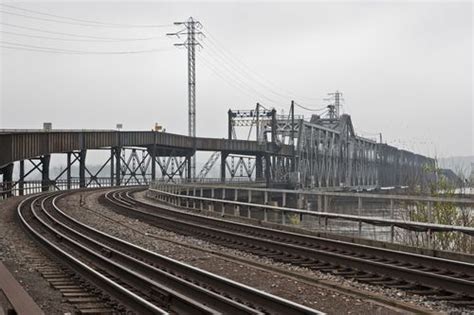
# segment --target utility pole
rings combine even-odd
[[[202,24],[191,17],[186,22],[176,22],[173,24],[183,26],[185,27],[181,30],[174,33],[168,33],[167,36],[175,36],[180,39],[182,35],[186,35],[186,40],[181,43],[175,43],[174,46],[184,46],[188,52],[188,135],[191,137],[196,137],[196,94],[195,89],[196,85],[195,58],[195,46],[202,46],[196,38],[196,35],[202,35],[202,33],[198,30],[202,28]],[[191,163],[190,170],[192,179],[196,177],[196,155],[195,151],[189,162]]]

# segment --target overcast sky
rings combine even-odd
[[[57,23],[72,21],[1,6],[1,45],[22,44],[21,48],[37,49],[41,47],[84,52],[116,52],[158,50],[153,52],[128,54],[68,54],[1,48],[1,81],[0,128],[41,128],[43,122],[52,122],[54,128],[114,128],[116,123],[122,123],[127,130],[150,130],[157,121],[170,132],[187,134],[187,56],[185,50],[172,47],[180,39],[166,38],[165,33],[181,30],[172,22],[185,20],[191,15],[202,23],[207,37],[201,39],[203,49],[197,53],[197,135],[202,136],[226,137],[227,109],[251,109],[257,102],[287,112],[292,98],[308,107],[321,108],[327,93],[339,90],[344,93],[345,102],[344,111],[350,113],[357,133],[369,135],[381,132],[388,143],[433,156],[472,155],[474,141],[472,35],[473,8],[470,2],[453,3],[449,2],[351,2],[343,3],[315,2],[252,3],[246,2],[209,3],[131,2],[29,2],[1,2],[20,8],[85,20],[138,25],[169,25],[165,27],[105,27]],[[154,38],[149,40],[111,42],[76,41],[90,38],[47,33],[58,32],[84,36],[107,38]],[[38,36],[77,40],[72,41],[38,38]],[[299,110],[300,114],[311,115],[308,111]]]

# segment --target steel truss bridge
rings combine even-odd
[[[65,183],[63,188],[98,186],[115,186],[133,184],[146,184],[155,179],[174,180],[178,178],[191,178],[190,159],[199,151],[214,152],[197,177],[204,179],[216,163],[220,164],[219,175],[221,179],[236,179],[240,177],[252,180],[265,180],[268,186],[277,183],[283,183],[289,187],[306,188],[332,188],[398,186],[421,185],[432,176],[429,171],[435,163],[433,159],[388,145],[379,143],[356,135],[349,115],[343,115],[336,119],[324,119],[314,114],[309,122],[295,115],[277,115],[275,110],[262,110],[257,106],[257,110],[235,111],[229,110],[228,139],[194,137],[154,131],[76,130],[0,130],[0,173],[4,179],[1,184],[3,192],[10,192],[15,188],[22,195],[28,180],[40,173],[42,190],[60,189],[59,182]],[[99,168],[92,169],[86,159],[89,150],[108,150],[107,158]],[[51,154],[65,154],[66,166],[59,174],[50,177],[50,166]],[[255,133],[256,140],[236,140],[236,129],[241,127],[250,129],[248,134]],[[18,177],[13,176],[14,168],[18,168]],[[74,177],[73,169],[78,171]]]

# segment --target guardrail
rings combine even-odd
[[[34,194],[42,192],[48,192],[73,189],[84,188],[86,187],[81,187],[81,181],[75,177],[70,180],[63,179],[47,182],[40,180],[24,181],[23,183],[15,182],[0,182],[0,200],[4,200],[10,197]],[[84,185],[88,188],[113,187],[115,183],[108,177],[103,177],[94,179],[86,178]],[[149,183],[144,181],[137,182],[136,180],[132,180],[122,184],[122,186],[146,185]]]
[[[228,178],[224,179],[218,178],[197,178],[193,179],[185,178],[161,179],[156,180],[149,184],[152,186],[155,185],[169,184],[190,185],[196,186],[197,185],[201,186],[212,185],[211,187],[215,187],[215,185],[222,185],[229,188],[229,185],[240,185],[245,184],[249,185],[266,185],[266,180],[256,180],[255,178],[243,177],[235,177],[233,178]],[[252,187],[248,186],[246,187]]]
[[[276,189],[253,187],[240,187],[238,194],[243,194],[248,196],[248,202],[267,204],[273,200],[278,200],[282,207],[286,207],[290,203],[291,208],[303,209],[312,211],[327,212],[334,209],[335,204],[343,202],[357,202],[358,215],[362,215],[362,210],[365,205],[376,204],[382,203],[386,205],[390,214],[390,218],[394,218],[394,212],[397,206],[409,204],[415,204],[420,207],[424,206],[427,208],[428,222],[433,223],[433,207],[437,204],[447,203],[462,207],[474,208],[474,198],[455,198],[424,196],[408,195],[401,195],[381,193],[347,192],[331,191],[330,189],[312,190],[300,190]],[[220,182],[212,183],[184,183],[176,183],[181,184],[184,188],[188,188],[193,190],[196,185],[202,190],[209,190],[208,196],[221,195],[223,190],[229,189],[228,184]],[[157,182],[150,185],[151,188],[157,188],[154,185],[170,184],[168,183]],[[332,202],[333,207],[329,206]]]
[[[362,224],[366,224],[390,228],[390,242],[394,243],[394,236],[395,228],[400,228],[407,231],[425,232],[428,239],[427,247],[434,250],[433,235],[437,232],[451,232],[460,233],[468,236],[471,242],[474,235],[474,227],[457,226],[420,222],[371,217],[366,216],[332,213],[325,211],[316,211],[287,207],[285,197],[282,198],[283,206],[270,204],[269,193],[276,192],[303,194],[313,194],[317,196],[345,196],[367,198],[378,198],[392,200],[424,200],[429,202],[447,200],[463,203],[474,204],[474,200],[458,200],[454,198],[416,197],[409,196],[387,195],[340,193],[328,192],[309,192],[281,190],[274,190],[245,187],[218,186],[221,192],[217,193],[217,186],[207,186],[210,196],[206,196],[205,186],[180,185],[165,183],[155,183],[150,186],[149,196],[159,200],[176,206],[202,210],[207,208],[213,212],[220,207],[221,215],[225,214],[226,206],[234,207],[234,215],[240,216],[240,208],[247,208],[247,218],[251,218],[252,210],[256,209],[263,213],[263,222],[268,221],[268,212],[277,212],[281,218],[279,224],[288,224],[287,215],[300,215],[302,221],[304,216],[317,217],[319,224],[323,219],[323,229],[327,232],[329,220],[340,220],[352,222],[357,222],[359,237],[362,232]],[[264,192],[263,203],[252,202],[252,193],[255,191]],[[248,195],[247,202],[238,201],[240,191],[246,191]]]
[[[10,182],[0,182],[0,201],[15,196],[34,194],[42,192],[47,192],[82,188],[79,177],[72,177],[70,181],[64,179],[45,181],[39,180],[25,181],[22,183],[18,181]],[[247,178],[234,178],[223,181],[219,178],[188,179],[184,178],[174,178],[172,179],[163,179],[154,181],[155,184],[173,183],[182,185],[187,184],[199,185],[222,184],[236,186],[240,185],[265,186],[266,182]],[[88,188],[109,187],[115,186],[115,179],[113,180],[109,177],[98,177],[94,178],[86,177],[83,184]],[[152,179],[143,180],[140,176],[138,181],[134,178],[130,180],[123,180],[120,186],[148,185]]]

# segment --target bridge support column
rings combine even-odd
[[[72,154],[73,153],[69,152],[67,154],[67,160],[66,181],[66,185],[68,190],[72,189],[71,188],[71,171],[72,163],[71,158]]]
[[[49,173],[50,159],[50,155],[45,155],[40,158],[40,159],[42,167],[41,174],[42,172],[42,184],[41,184],[43,193],[44,192],[49,191],[50,182]]]
[[[255,166],[256,176],[256,180],[261,180],[264,178],[263,169],[263,158],[261,155],[257,155],[256,157]]]
[[[121,148],[119,147],[115,147],[114,149],[113,147],[115,158],[115,186],[120,186],[121,182]]]
[[[11,163],[0,169],[0,174],[3,174],[2,190],[7,192],[1,194],[5,196],[6,197],[10,197],[13,195],[11,191],[13,178],[13,171],[14,165],[15,164]]]
[[[151,160],[151,180],[154,181],[156,180],[156,131],[154,135],[155,139],[151,152],[151,154],[150,158]]]
[[[193,179],[192,166],[192,159],[194,154],[193,154],[186,156],[186,165],[187,169],[186,174],[186,178],[189,180]]]
[[[86,156],[86,150],[81,150],[79,153],[79,186],[80,188],[84,188],[86,187],[85,172],[86,166],[85,168]]]
[[[24,185],[25,169],[25,165],[24,160],[21,160],[19,163],[20,168],[19,171],[19,178],[18,183],[19,191],[19,195],[22,196],[24,195]]]
[[[226,152],[221,152],[221,156],[220,171],[220,179],[223,181],[225,181],[226,177],[226,161],[228,155],[230,155]]]
[[[112,147],[110,150],[110,187],[114,186],[114,173],[115,169],[114,164],[115,166],[114,160],[115,156],[114,154],[114,150]],[[154,162],[154,160],[151,161]]]
[[[265,174],[266,186],[269,187],[270,187],[271,183],[271,170],[270,172],[271,166],[271,159],[270,155],[266,154],[265,157]]]

